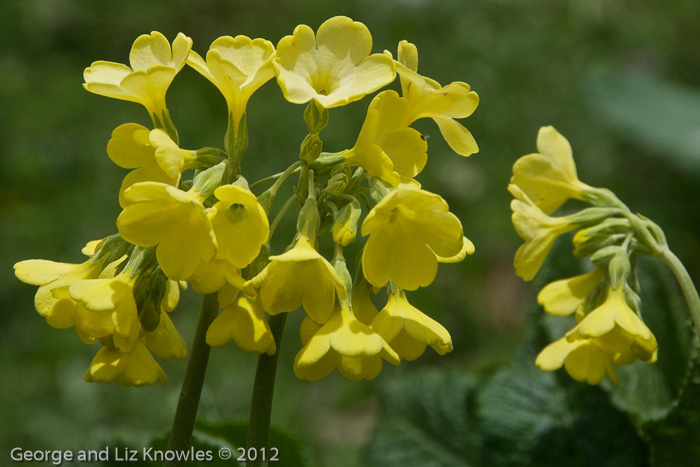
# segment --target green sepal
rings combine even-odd
[[[96,263],[100,262],[105,265],[107,265],[117,260],[126,254],[132,245],[121,238],[119,234],[115,234],[105,238],[92,258],[91,262]]]
[[[232,113],[229,113],[228,126],[225,138],[225,148],[232,167],[238,167],[248,145],[247,118],[246,112],[243,114],[239,122],[234,122]]]
[[[593,189],[581,191],[581,195],[584,201],[585,201],[596,207],[605,207],[609,208],[611,207],[627,209],[626,207],[611,190],[604,188],[591,188]]]
[[[316,198],[308,197],[305,202],[299,213],[299,216],[297,222],[297,231],[299,235],[303,235],[310,239],[315,239],[317,233],[320,226],[320,218],[318,210],[318,204]]]
[[[226,153],[220,149],[216,148],[209,147],[205,147],[194,151],[195,159],[201,166],[206,167],[211,167],[218,164],[223,161],[227,159]]]
[[[217,188],[223,183],[223,178],[225,175],[227,167],[227,162],[223,161],[215,166],[201,172],[195,176],[192,188],[193,190],[198,192],[204,199],[208,198],[213,192]]]
[[[139,321],[143,330],[150,332],[154,331],[157,327],[160,321],[161,311],[161,304],[167,290],[167,285],[168,279],[162,272],[161,268],[157,266],[149,270],[145,271],[138,277],[134,286],[134,296],[137,306]]]
[[[369,178],[370,188],[370,196],[377,204],[393,190],[390,184],[387,183],[377,177],[373,176]]]
[[[313,133],[317,134],[326,127],[329,121],[329,111],[314,99],[312,99],[305,110],[304,117],[309,133]]]
[[[346,300],[350,306],[352,306],[351,301],[352,278],[347,267],[346,261],[342,255],[336,255],[333,261],[333,266],[340,279],[341,279],[345,287],[348,292]]]
[[[610,279],[610,283],[613,289],[617,290],[622,284],[626,282],[631,270],[631,266],[627,251],[621,247],[612,258],[609,263],[608,268]]]
[[[342,153],[331,153],[321,152],[317,158],[310,164],[310,168],[316,171],[324,171],[332,168],[338,165],[347,161],[346,157],[337,155]]]
[[[570,224],[581,225],[586,225],[597,224],[602,225],[607,221],[624,221],[624,219],[608,219],[609,217],[619,213],[619,210],[615,208],[601,207],[585,208],[579,212],[568,217]],[[627,222],[627,226],[629,227],[629,222]]]
[[[618,252],[622,252],[626,255],[627,254],[626,250],[620,246],[614,245],[616,246],[609,246],[602,248],[597,251],[591,256],[591,260],[593,264],[597,266],[602,267],[606,266],[613,258]]]

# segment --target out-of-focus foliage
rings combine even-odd
[[[163,362],[170,379],[168,386],[134,390],[82,382],[82,376],[95,350],[79,343],[73,332],[50,329],[32,308],[34,288],[20,283],[12,275],[12,264],[26,257],[78,262],[83,243],[113,233],[119,208],[116,194],[124,171],[111,162],[104,151],[112,130],[122,122],[150,123],[140,107],[90,94],[82,89],[82,70],[97,59],[125,62],[130,45],[137,36],[157,29],[172,40],[180,30],[194,39],[194,49],[202,55],[217,36],[242,34],[277,41],[302,22],[315,28],[330,16],[343,14],[365,23],[374,37],[374,51],[395,50],[401,38],[416,43],[421,57],[419,69],[442,83],[463,79],[480,95],[480,106],[467,122],[481,149],[467,160],[454,154],[440,138],[429,138],[430,167],[418,178],[427,188],[438,185],[476,247],[476,253],[459,265],[445,265],[430,291],[418,291],[411,303],[444,324],[453,337],[454,351],[439,361],[427,353],[410,368],[388,369],[374,383],[349,383],[335,376],[314,384],[296,380],[291,371],[293,357],[299,347],[298,323],[290,318],[283,345],[272,421],[304,439],[316,465],[360,466],[375,425],[380,434],[394,418],[381,408],[379,394],[394,394],[392,387],[430,367],[455,374],[467,389],[478,383],[460,373],[490,374],[491,369],[508,360],[521,338],[526,312],[535,300],[538,284],[523,284],[513,271],[512,258],[519,241],[511,226],[506,188],[514,159],[533,150],[538,127],[553,124],[572,142],[580,175],[592,185],[610,187],[626,202],[663,226],[671,246],[696,279],[700,273],[700,231],[698,227],[700,136],[696,106],[700,96],[700,7],[695,0],[645,1],[576,0],[560,1],[427,0],[341,1],[226,0],[170,1],[6,0],[0,3],[0,314],[0,370],[2,374],[0,451],[15,447],[98,449],[116,440],[139,447],[169,428],[185,366],[180,362]],[[288,136],[305,134],[301,107],[287,103],[273,82],[262,87],[248,105],[250,144],[244,164],[248,173],[268,174],[286,166],[297,156],[300,141]],[[183,147],[223,146],[227,106],[214,86],[187,68],[175,79],[167,98]],[[201,419],[217,422],[247,415],[256,359],[229,346],[213,350],[200,410]],[[324,134],[324,150],[351,148],[364,118],[362,104],[330,112],[333,123]],[[188,294],[172,315],[189,344],[198,306]],[[656,452],[672,452],[675,435],[657,425],[647,431],[660,440]],[[451,435],[437,441],[450,446],[467,426],[455,425]],[[416,125],[425,135],[437,134],[437,126],[427,121]],[[696,421],[683,419],[682,409],[674,409],[683,432]],[[659,362],[675,349],[660,339]],[[644,305],[645,318],[658,311],[650,303]],[[677,392],[681,369],[672,375]]]

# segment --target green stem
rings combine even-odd
[[[212,293],[204,296],[187,366],[167,448],[170,451],[183,451],[189,448],[193,430],[210,351],[210,347],[206,343],[206,333],[211,323],[217,316],[219,308],[217,293]],[[165,461],[164,466],[182,466],[185,462],[169,462]]]
[[[691,317],[693,321],[697,335],[700,336],[700,298],[691,278],[685,267],[676,255],[670,249],[665,248],[658,257],[672,270],[681,288],[690,311]]]
[[[247,441],[248,448],[254,448],[257,452],[256,460],[247,462],[247,467],[252,467],[266,465],[263,461],[263,451],[267,455],[272,405],[277,364],[287,313],[281,314],[269,317],[269,323],[275,342],[277,351],[273,355],[261,354],[259,358],[254,382]]]

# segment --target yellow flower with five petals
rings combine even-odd
[[[174,77],[183,67],[192,47],[192,40],[180,32],[171,45],[161,33],[154,31],[149,35],[145,34],[138,37],[133,44],[129,56],[130,66],[106,61],[96,61],[84,71],[84,88],[91,92],[108,97],[135,102],[144,105],[155,121],[164,118],[167,111],[165,100],[166,93]]]
[[[440,356],[452,351],[452,342],[449,333],[441,324],[427,316],[409,303],[403,290],[399,289],[394,292],[390,291],[387,304],[372,321],[371,328],[384,338],[401,359],[414,360],[421,356],[429,344]]]
[[[393,59],[382,54],[370,54],[372,46],[371,34],[365,25],[343,16],[338,16],[325,21],[319,28],[315,36],[312,29],[305,25],[300,25],[295,28],[293,35],[282,38],[277,45],[277,54],[273,61],[278,83],[286,99],[294,103],[306,103],[313,99],[326,108],[341,106],[357,100],[393,81],[395,74]]]
[[[246,113],[247,102],[256,90],[275,75],[272,61],[275,51],[272,43],[264,39],[251,39],[245,36],[239,35],[234,38],[229,36],[223,36],[216,39],[211,45],[206,55],[206,61],[192,50],[186,62],[215,85],[225,97],[229,112],[232,116],[234,128],[236,132],[242,116]]]
[[[474,112],[479,102],[479,96],[464,82],[454,82],[444,87],[434,80],[417,74],[418,60],[417,49],[415,45],[404,40],[400,42],[398,50],[398,60],[396,64],[396,71],[400,76],[403,97],[408,101],[408,124],[422,118],[430,118],[435,121],[448,145],[457,153],[463,156],[468,156],[478,151],[478,146],[472,135],[465,127],[455,120],[468,117]]]
[[[263,207],[259,204],[255,195],[245,188],[235,185],[226,185],[217,188],[214,193],[218,201],[208,213],[219,247],[216,257],[220,259],[225,259],[231,264],[240,269],[244,268],[256,258],[263,244],[267,241],[269,233],[269,225],[267,216]]]
[[[185,170],[198,167],[193,151],[182,149],[163,131],[159,129],[149,130],[144,126],[134,123],[121,124],[114,130],[107,146],[107,152],[111,160],[121,167],[133,170],[124,178],[119,193],[119,203],[124,208],[124,190],[137,183],[149,181],[163,183],[173,186],[177,186],[180,180],[181,173]]]
[[[264,310],[273,315],[293,311],[301,306],[314,321],[325,324],[334,310],[337,295],[341,300],[346,298],[347,292],[343,282],[333,267],[314,247],[306,236],[300,235],[293,248],[283,254],[269,257],[270,263],[256,276],[247,282],[244,290],[258,288]]]
[[[591,272],[573,277],[552,282],[545,286],[540,292],[537,297],[538,303],[544,307],[547,313],[558,316],[567,316],[573,314],[585,303],[587,298],[590,293],[602,280],[606,276],[606,271],[601,268],[596,268]]]
[[[347,159],[347,163],[353,166],[361,166],[369,173],[382,179],[396,187],[402,179],[409,179],[421,172],[427,161],[427,142],[418,131],[408,126],[408,101],[400,96],[394,91],[382,91],[372,101],[368,109],[366,118],[354,147],[339,154]]]
[[[463,237],[461,223],[455,215],[449,212],[449,207],[442,197],[424,190],[402,185],[397,189],[392,191],[373,208],[364,220],[362,227],[362,236],[369,236],[362,254],[362,265],[365,278],[376,287],[383,287],[391,280],[399,287],[406,290],[412,290],[429,285],[437,275],[438,256],[448,258],[460,254],[465,246],[468,253],[472,253],[474,249],[470,241]]]
[[[198,192],[192,188],[186,192],[162,183],[152,182],[143,182],[134,185],[124,192],[125,207],[117,220],[117,227],[122,238],[130,243],[144,247],[157,246],[156,257],[164,273],[169,279],[177,281],[186,279],[194,273],[200,263],[213,258],[217,247],[215,234],[203,204],[203,200]]]
[[[222,311],[211,324],[206,335],[206,343],[211,346],[222,346],[233,340],[242,349],[246,351],[274,355],[276,348],[273,336],[265,316],[259,297],[251,297],[245,294],[240,294],[237,300],[233,303],[224,307]]]
[[[134,386],[153,385],[156,381],[163,385],[168,381],[164,371],[155,360],[145,344],[139,341],[128,351],[120,351],[110,346],[104,346],[97,352],[84,376],[85,382],[116,382],[124,386]]]
[[[508,189],[515,198],[511,203],[513,225],[518,234],[525,242],[516,252],[514,263],[517,275],[528,281],[534,278],[552,247],[556,239],[561,235],[576,229],[578,225],[571,222],[568,217],[551,217],[546,214],[516,185],[511,184]]]
[[[523,156],[516,161],[513,167],[513,176],[510,183],[516,185],[546,214],[550,214],[571,198],[582,200],[582,191],[591,190],[590,186],[582,182],[578,178],[571,147],[567,139],[550,126],[540,128],[538,133],[537,142],[538,153]]]
[[[609,286],[606,301],[585,316],[578,325],[567,333],[565,337],[549,345],[537,356],[536,365],[544,371],[554,371],[563,365],[571,376],[578,381],[586,381],[590,384],[598,384],[607,374],[617,385],[617,378],[612,365],[629,365],[640,359],[648,363],[656,362],[658,345],[654,336],[638,315],[626,303],[624,287],[613,289]]]
[[[324,324],[311,336],[297,355],[294,364],[294,371],[297,377],[311,381],[316,381],[325,377],[337,368],[342,375],[350,380],[373,379],[378,375],[382,367],[382,358],[397,366],[400,360],[398,356],[384,340],[381,336],[355,318],[347,303],[343,300],[340,310],[335,311],[328,321]]]

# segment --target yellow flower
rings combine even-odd
[[[182,149],[163,131],[159,129],[149,130],[144,126],[134,123],[128,123],[119,126],[114,131],[107,147],[108,154],[112,161],[121,167],[133,170],[123,180],[119,194],[120,205],[124,207],[125,200],[123,195],[125,190],[136,183],[149,181],[162,183],[173,186],[177,186],[180,180],[181,172],[198,166],[192,151]]]
[[[554,371],[564,366],[568,374],[577,381],[586,382],[591,385],[598,384],[607,376],[617,385],[618,379],[613,367],[610,357],[605,350],[598,345],[595,340],[580,340],[570,341],[564,337],[547,346],[538,356],[535,363],[542,371]]]
[[[82,305],[85,309],[97,313],[110,313],[113,326],[113,341],[115,350],[128,351],[133,348],[139,336],[140,327],[137,306],[133,293],[133,287],[137,276],[132,277],[132,270],[125,270],[113,278],[105,278],[81,280],[73,282],[68,288],[68,292],[71,298]]]
[[[525,240],[524,244],[520,246],[516,253],[514,263],[517,275],[528,281],[535,277],[556,239],[561,235],[576,229],[577,225],[571,223],[568,217],[551,217],[542,212],[540,208],[532,202],[524,192],[516,185],[510,184],[508,188],[515,198],[511,203],[512,215],[512,222],[519,236]]]
[[[403,97],[408,101],[408,124],[422,118],[431,118],[435,121],[448,145],[457,153],[463,156],[468,156],[478,151],[478,146],[470,132],[454,119],[467,117],[474,112],[479,102],[479,96],[464,82],[455,82],[443,87],[436,81],[417,74],[418,56],[415,45],[404,40],[399,45],[396,69],[401,81]]]
[[[625,298],[624,286],[615,290],[610,287],[605,302],[590,313],[573,329],[567,333],[567,338],[571,341],[582,339],[596,339],[599,343],[611,357],[614,363],[620,365],[628,365],[639,359],[651,364],[657,359],[657,343],[655,337],[637,314],[628,305]]]
[[[427,345],[431,346],[438,354],[443,355],[452,350],[452,342],[448,331],[440,324],[423,313],[408,302],[404,291],[399,289],[396,293],[390,292],[387,304],[372,321],[371,328],[384,338],[401,359],[414,360],[423,354]]]
[[[618,381],[612,365],[629,365],[638,360],[642,360],[650,364],[656,361],[658,347],[655,337],[639,317],[628,305],[625,299],[624,287],[615,290],[610,287],[605,302],[583,318],[581,322],[564,337],[545,348],[536,359],[537,366],[545,371],[553,371],[564,365],[568,373],[578,381],[586,381],[590,384],[598,384],[607,374],[616,385]]]
[[[510,183],[518,185],[529,198],[546,214],[550,214],[571,198],[582,200],[582,192],[592,188],[578,180],[576,168],[569,142],[551,126],[540,128],[537,139],[538,153],[524,156],[517,160],[513,167],[513,176]]]
[[[317,322],[323,323],[328,320],[334,309],[337,294],[340,299],[345,299],[347,293],[343,282],[331,264],[313,248],[307,237],[301,235],[292,249],[280,255],[270,257],[270,262],[261,273],[246,283],[246,289],[251,287],[258,288],[264,310],[273,315],[296,310],[301,305],[308,315]]]
[[[167,377],[162,369],[155,360],[144,343],[137,341],[129,351],[120,351],[108,345],[101,348],[93,359],[84,377],[85,382],[116,382],[124,386],[134,386],[153,385],[156,381],[163,385],[167,383]]]
[[[368,172],[386,181],[396,187],[402,178],[411,178],[421,172],[427,161],[427,142],[417,130],[408,127],[408,102],[402,98],[394,91],[384,91],[376,96],[370,104],[367,114],[356,143],[352,149],[343,152],[339,155],[347,158],[348,164],[362,167]]]
[[[198,192],[192,189],[186,192],[162,183],[152,182],[143,182],[132,186],[124,192],[125,208],[118,218],[117,225],[120,235],[127,241],[138,246],[149,247],[157,245],[156,256],[163,271],[169,279],[177,281],[186,279],[192,275],[201,262],[210,260],[214,256],[217,244],[213,229]]]
[[[199,263],[194,273],[186,279],[192,286],[195,291],[204,294],[214,293],[222,289],[227,283],[234,284],[239,284],[239,289],[243,281],[240,274],[240,269],[233,265],[225,259],[219,259],[215,257],[213,259]]]
[[[15,274],[18,279],[28,284],[40,286],[35,296],[35,307],[39,315],[46,319],[47,324],[55,328],[62,329],[76,325],[76,315],[75,302],[68,296],[67,291],[68,286],[76,281],[95,278],[100,274],[102,263],[94,262],[92,258],[82,264],[61,263],[45,260],[27,260],[19,262],[14,265]],[[109,329],[104,335],[109,334]],[[84,322],[80,318],[78,322]]]
[[[337,368],[343,376],[351,380],[374,379],[382,369],[382,358],[395,365],[399,364],[399,357],[378,334],[355,318],[344,300],[341,309],[335,312],[331,317],[308,341],[297,355],[294,364],[294,371],[297,377],[313,381],[324,378]]]
[[[586,299],[589,294],[601,281],[605,276],[605,272],[602,268],[597,268],[589,273],[565,279],[552,282],[545,286],[540,292],[537,297],[538,303],[544,307],[546,312],[558,316],[567,316],[572,314],[585,303]]]
[[[169,86],[177,73],[182,69],[192,46],[192,40],[183,34],[178,34],[171,47],[168,41],[161,33],[155,31],[148,35],[142,35],[137,38],[132,46],[129,58],[131,66],[107,61],[97,61],[84,71],[84,88],[91,92],[108,97],[135,102],[144,105],[154,120],[161,119],[167,111],[165,97]]]
[[[190,66],[209,80],[217,87],[226,99],[229,113],[233,115],[234,132],[237,129],[241,118],[246,112],[246,106],[249,99],[256,90],[275,75],[272,60],[274,56],[274,47],[272,43],[263,39],[251,39],[245,36],[239,35],[234,38],[227,36],[220,37],[212,43],[206,56],[206,61],[194,51],[190,52],[187,62]]]
[[[216,258],[225,259],[240,270],[245,267],[256,258],[262,246],[267,240],[269,233],[269,223],[264,209],[258,202],[256,197],[247,189],[234,185],[225,185],[216,189],[214,194],[219,201],[213,207],[208,214],[216,236],[219,249]]]
[[[362,236],[369,236],[362,254],[362,263],[364,276],[374,287],[383,287],[391,280],[399,287],[406,290],[412,290],[429,285],[437,275],[438,255],[442,257],[450,257],[458,254],[464,245],[461,223],[454,214],[450,213],[448,205],[440,196],[423,190],[402,186],[392,191],[371,210],[362,225]]]
[[[364,24],[342,16],[337,16],[326,21],[319,28],[315,37],[312,29],[305,25],[298,25],[291,36],[286,36],[279,41],[277,48],[277,55],[273,62],[278,82],[286,99],[294,103],[305,103],[313,99],[326,108],[341,106],[357,100],[391,82],[395,76],[394,64],[390,57],[380,54],[369,55],[372,47],[371,34]]]
[[[234,303],[224,308],[212,323],[209,328],[206,335],[206,343],[211,346],[222,346],[233,340],[242,349],[249,352],[264,353],[271,355],[275,354],[276,348],[273,336],[266,319],[259,299],[242,294]]]

